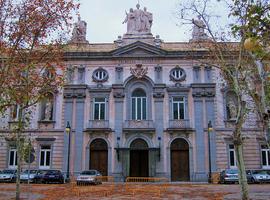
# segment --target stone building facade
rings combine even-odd
[[[68,121],[71,126],[70,161],[70,172],[75,175],[85,169],[98,169],[104,175],[114,176],[116,180],[123,181],[127,176],[160,177],[166,177],[173,181],[207,181],[209,170],[209,148],[210,146],[211,172],[218,172],[226,168],[235,168],[236,164],[232,138],[232,124],[234,120],[234,94],[228,89],[224,88],[221,80],[219,71],[211,66],[202,65],[197,61],[207,55],[206,50],[197,46],[196,42],[208,39],[202,28],[195,25],[190,42],[178,42],[168,43],[161,40],[159,36],[153,37],[151,31],[152,21],[152,14],[147,17],[139,23],[128,18],[134,11],[127,14],[128,32],[112,43],[104,44],[92,44],[85,39],[86,23],[80,19],[75,25],[71,41],[65,54],[66,72],[66,78],[67,82],[64,88],[53,94],[35,107],[30,127],[25,134],[30,136],[34,148],[35,158],[31,164],[31,168],[60,169],[65,173],[67,169],[68,145],[68,134],[64,131]],[[250,115],[245,125],[244,131],[246,137],[245,141],[244,156],[247,168],[270,168],[270,152],[265,148],[260,129],[256,120],[256,116]],[[0,169],[16,167],[16,151],[13,141],[2,136],[0,146]],[[8,115],[1,118],[0,127],[3,135],[8,134],[13,123],[16,119],[16,109],[9,109]],[[213,128],[208,139],[208,124],[210,120]],[[136,12],[144,14],[145,10],[137,8]]]

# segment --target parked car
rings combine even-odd
[[[43,180],[44,176],[48,170],[37,170],[37,172],[35,176],[33,178],[33,183],[43,183]]]
[[[249,175],[250,173],[248,180],[249,183],[259,183],[270,182],[270,171],[266,170],[249,170]]]
[[[93,184],[97,185],[98,184],[102,184],[102,181],[100,177],[102,176],[100,172],[96,170],[85,170],[87,171],[82,171],[78,177],[77,178],[77,185],[86,184]]]
[[[238,170],[236,169],[227,169],[223,170],[220,174],[220,182],[221,184],[228,183],[238,183]]]
[[[33,170],[29,170],[29,173],[28,172],[28,170],[25,170],[20,176],[20,181],[23,182],[28,182],[28,180],[29,178],[29,182],[32,182],[30,183],[34,182],[34,179],[37,174],[39,170],[33,169],[35,170],[31,169]]]
[[[65,181],[64,177],[61,171],[59,170],[49,170],[47,171],[46,171],[43,177],[42,182],[45,183],[62,183],[62,185]]]
[[[5,171],[4,169],[0,175],[0,182],[15,182],[16,180],[16,178],[17,170],[10,169],[6,169]]]

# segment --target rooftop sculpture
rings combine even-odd
[[[72,33],[72,37],[70,43],[88,43],[88,41],[86,39],[87,24],[86,22],[81,20],[80,16],[79,15],[78,20],[74,25],[74,27]]]
[[[145,6],[143,10],[139,8],[141,7],[140,6],[138,3],[136,6],[137,9],[130,8],[130,10],[128,14],[126,11],[126,17],[122,24],[127,23],[127,34],[151,34],[151,29],[153,20],[153,16],[152,13],[148,12],[146,7]]]

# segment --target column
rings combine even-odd
[[[69,93],[64,93],[64,127],[64,141],[63,158],[63,163],[62,170],[65,174],[67,172],[67,168],[68,152],[68,147],[69,137],[67,133],[65,132],[65,128],[67,124],[68,120],[71,126],[72,124],[73,106],[73,100],[72,95],[67,94]]]
[[[84,120],[84,112],[85,102],[85,98],[77,98],[76,101],[76,122],[75,145],[75,152],[74,168],[74,172],[76,175],[79,174],[82,169],[82,162],[83,142],[83,138]]]
[[[149,169],[151,170],[149,174],[151,176],[159,176],[163,177],[165,176],[164,167],[163,169],[164,157],[164,150],[163,152],[164,146],[164,118],[164,91],[165,85],[161,84],[155,86],[153,95],[154,99],[154,108],[155,112],[154,116],[155,122],[154,120],[156,130],[155,137],[156,143],[156,147],[160,147],[160,153],[155,151],[150,151],[149,153]],[[158,157],[158,156],[160,156],[160,161]],[[157,139],[160,138],[160,141]],[[150,162],[154,162],[153,164],[151,163]]]
[[[115,107],[115,118],[114,116],[115,124],[115,133],[114,135],[115,147],[120,147],[122,146],[123,136],[122,132],[123,126],[123,116],[124,96],[125,98],[124,92],[124,88],[123,86],[119,84],[116,85],[113,85],[113,92]],[[123,182],[123,176],[125,177],[129,175],[129,151],[121,152],[118,150],[119,155],[120,153],[119,160],[118,161],[117,154],[118,153],[115,153],[116,157],[114,160],[115,160],[115,167],[113,171],[113,174],[117,180],[121,180],[121,178]],[[119,140],[116,139],[119,138]]]

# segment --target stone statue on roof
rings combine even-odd
[[[126,17],[123,23],[127,23],[127,34],[144,34],[151,33],[151,28],[153,20],[153,18],[152,13],[148,12],[146,6],[143,11],[142,9],[141,11],[140,6],[138,3],[136,6],[137,9],[134,10],[131,8],[129,13],[126,12]]]
[[[201,18],[199,15],[197,19],[192,19],[192,22],[194,26],[193,25],[192,40],[204,40],[208,38],[207,34],[205,32],[206,25],[205,24]]]
[[[86,22],[81,20],[80,16],[79,15],[78,20],[74,25],[74,27],[72,33],[71,43],[88,43],[88,41],[86,39],[87,24]]]

